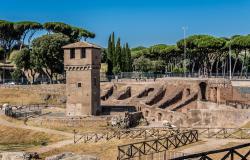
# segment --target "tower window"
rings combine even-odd
[[[87,49],[83,48],[81,50],[81,59],[86,58],[86,50]]]
[[[81,83],[77,83],[77,87],[80,88],[81,88],[82,84],[81,86]]]
[[[70,59],[74,59],[75,57],[75,50],[76,49],[72,48],[70,50]]]

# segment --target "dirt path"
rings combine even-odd
[[[191,154],[193,153],[197,153],[211,150],[218,149],[222,147],[223,147],[229,143],[250,143],[250,139],[202,139],[204,143],[203,143],[196,145],[191,146],[193,147],[186,148],[182,150],[180,150],[181,152]]]
[[[39,154],[45,153],[52,150],[63,147],[64,146],[68,145],[73,144],[73,139],[69,139],[69,140],[60,141],[47,146],[45,146],[29,150],[29,152],[37,152]]]

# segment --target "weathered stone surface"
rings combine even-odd
[[[105,101],[106,100],[113,94],[114,89],[114,85],[112,85],[102,91],[101,98],[101,100]]]
[[[127,98],[131,97],[131,87],[129,86],[127,86],[125,90],[124,90],[119,93],[118,94],[116,98],[118,100],[123,100]]]
[[[165,94],[166,90],[167,89],[163,86],[161,87],[160,88],[156,90],[155,94],[151,97],[148,98],[146,102],[147,105],[151,105],[155,104],[161,100]]]
[[[78,155],[70,152],[66,152],[64,153],[63,153],[49,157],[46,157],[45,160],[98,160],[98,158],[94,156],[86,155]]]
[[[23,152],[2,152],[4,153],[0,153],[0,156],[1,160],[27,160],[25,159],[24,158],[25,153]]]
[[[60,96],[58,100],[59,102],[60,103],[65,104],[67,101],[67,97],[65,96]]]
[[[154,90],[154,88],[152,87],[147,87],[145,88],[135,96],[138,98],[140,98],[148,96],[149,92],[155,91]]]
[[[131,113],[127,112],[123,115],[121,115],[113,116],[110,121],[111,126],[125,129],[126,128],[134,127],[138,125],[143,117],[143,116],[142,112],[135,112]]]
[[[43,100],[46,101],[48,101],[51,97],[51,95],[49,94],[47,94],[43,96]]]

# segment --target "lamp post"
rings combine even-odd
[[[184,36],[183,34],[184,38],[184,58],[183,65],[184,71],[184,75],[186,78],[186,29],[187,31],[188,27],[182,27],[183,31]]]

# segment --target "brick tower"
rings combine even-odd
[[[84,42],[78,42],[70,44],[63,46],[64,52],[64,68],[66,72],[66,94],[67,98],[66,111],[66,116],[80,116],[93,115],[97,115],[101,112],[100,101],[100,75],[101,53],[101,48],[98,46],[90,43]]]

